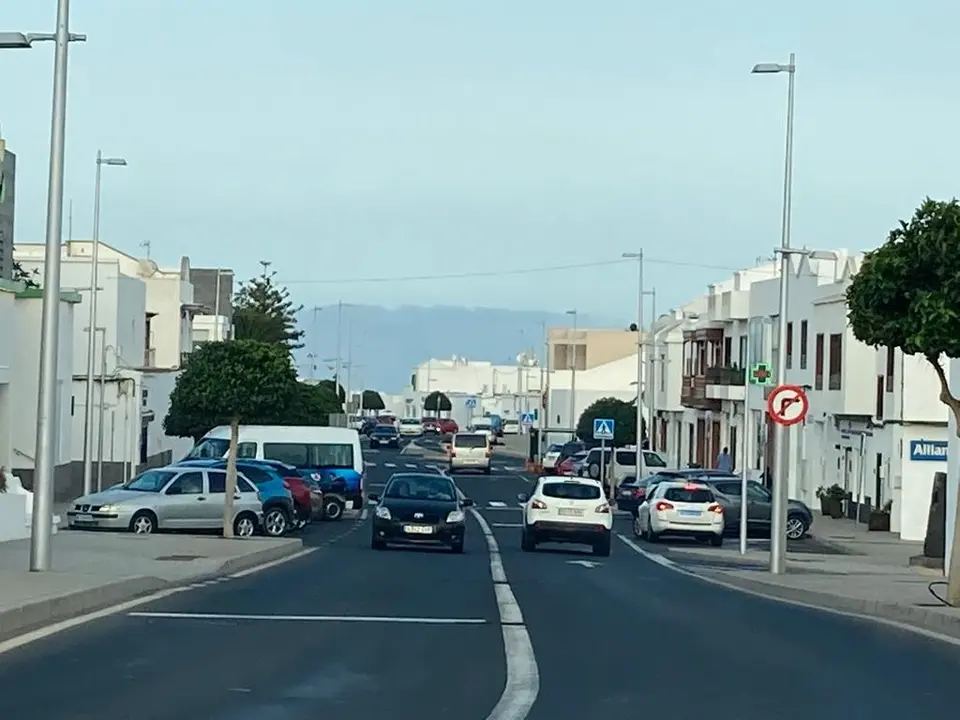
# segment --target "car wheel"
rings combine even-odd
[[[593,554],[596,556],[605,557],[609,557],[611,552],[611,538],[610,534],[605,534],[602,539],[593,545]]]
[[[599,479],[599,466],[595,464],[590,464],[588,474],[593,479]]]
[[[537,544],[535,539],[532,534],[525,528],[523,529],[521,540],[521,549],[525,552],[535,552]]]
[[[634,537],[639,539],[643,536],[643,532],[641,528],[639,516],[635,516],[633,522],[633,533]]]
[[[491,469],[489,466],[483,469],[484,474],[489,475],[491,474]]]
[[[151,534],[157,530],[157,518],[151,511],[141,510],[136,513],[132,518],[129,527],[130,531],[136,534]]]
[[[713,535],[710,539],[710,545],[714,547],[721,547],[723,544],[723,535]]]
[[[374,537],[372,537],[371,542],[371,548],[374,550],[385,550],[387,547],[387,543]]]
[[[789,540],[798,540],[804,537],[808,529],[808,525],[802,515],[795,513],[789,515],[787,519],[786,530],[786,535]]]
[[[271,537],[279,537],[284,535],[291,523],[285,511],[279,507],[271,507],[264,513],[263,524],[263,531],[266,536]]]
[[[249,512],[245,512],[238,515],[235,519],[233,524],[234,536],[240,538],[245,538],[252,537],[255,533],[257,529],[257,518]]]
[[[462,540],[451,545],[451,551],[455,554],[464,554],[464,541]]]
[[[654,533],[648,519],[648,524],[645,530],[644,537],[645,541],[650,543],[654,543],[658,542],[659,538],[659,534]]]
[[[344,505],[338,498],[329,498],[324,500],[324,520],[337,521],[343,518]]]

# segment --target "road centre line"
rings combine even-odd
[[[144,612],[130,612],[129,617],[153,619],[258,621],[293,622],[338,622],[371,623],[423,624],[442,625],[468,625],[488,624],[487,620],[479,618],[440,618],[418,617],[359,616],[317,615],[285,615],[206,613]]]

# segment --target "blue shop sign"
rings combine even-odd
[[[932,461],[947,462],[948,441],[942,441],[914,440],[910,442],[910,459],[914,461]]]

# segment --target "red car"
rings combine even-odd
[[[301,528],[312,519],[318,507],[322,510],[322,495],[315,483],[313,485],[299,473],[296,467],[279,461],[267,460],[254,460],[255,463],[269,465],[283,476],[285,485],[290,492],[294,502],[298,523]]]
[[[555,474],[562,476],[575,476],[574,465],[574,461],[573,457],[567,457],[555,466]]]
[[[455,420],[451,418],[441,418],[436,421],[438,429],[441,434],[454,434],[459,432],[459,427]]]

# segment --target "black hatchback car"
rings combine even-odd
[[[397,473],[392,476],[383,491],[383,495],[369,494],[367,498],[377,504],[373,521],[371,547],[376,550],[385,550],[389,544],[447,546],[455,553],[463,553],[465,537],[465,509],[473,506],[473,500],[461,497],[456,486],[448,477],[436,474],[416,473]]]
[[[399,448],[400,444],[400,434],[398,428],[391,424],[382,424],[375,427],[370,434],[370,444],[371,448],[376,448],[382,445],[388,447]]]

